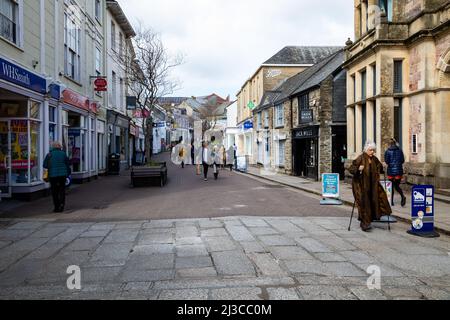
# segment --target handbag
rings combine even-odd
[[[48,169],[44,169],[43,174],[43,181],[48,183],[49,181],[49,171]],[[49,153],[48,158],[49,156],[48,163],[48,168],[50,168],[51,162],[51,153]]]
[[[45,182],[49,182],[49,180],[48,169],[44,169],[43,174],[43,181]]]

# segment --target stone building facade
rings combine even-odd
[[[272,90],[286,80],[311,66],[339,49],[338,47],[315,47],[293,46],[286,46],[269,59],[259,66],[256,72],[247,79],[237,94],[238,124],[240,131],[236,138],[238,151],[238,155],[243,156],[247,156],[251,164],[256,164],[257,152],[257,140],[254,134],[256,123],[252,122],[254,108],[260,105],[266,92]]]
[[[291,78],[274,90],[266,93],[260,106],[255,109],[253,119],[256,124],[256,150],[258,150],[256,161],[260,165],[272,171],[306,177],[319,180],[322,173],[336,172],[344,176],[342,158],[346,157],[345,107],[346,103],[346,76],[342,66],[344,59],[344,51],[340,50],[319,62],[315,65]],[[263,120],[268,116],[268,122]]]
[[[407,181],[412,184],[429,183],[441,188],[450,188],[450,155],[447,151],[450,147],[450,114],[447,109],[450,101],[450,1],[436,0],[417,0],[397,1],[355,0],[355,42],[348,41],[345,67],[347,71],[347,129],[349,161],[357,157],[362,151],[364,143],[368,140],[375,141],[378,146],[377,155],[382,161],[384,152],[388,146],[390,138],[395,137],[399,142],[405,154]]]

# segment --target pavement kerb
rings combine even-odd
[[[245,174],[249,175],[269,181],[275,183],[289,187],[294,188],[313,194],[317,195],[322,196],[322,193],[318,190],[307,188],[302,186],[294,185],[286,183],[271,179],[265,176],[259,175],[252,173],[248,172],[244,173],[236,171],[239,175],[240,174],[246,175]],[[391,215],[397,219],[397,220],[410,224],[411,220],[403,217],[393,211]],[[440,228],[435,225],[435,230],[440,233],[443,234],[450,236],[450,230]],[[343,204],[348,206],[353,207],[353,202],[345,199],[340,199],[343,203]]]

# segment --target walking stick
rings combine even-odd
[[[356,201],[356,200],[355,198],[353,205],[353,207],[351,215],[350,223],[348,229],[349,232],[351,229],[351,225],[354,212]]]
[[[351,225],[354,212],[356,201],[356,197],[354,197],[354,201],[352,211],[349,225],[348,230],[349,232],[351,229]],[[362,177],[362,171],[361,174],[361,185],[362,183],[362,179],[363,175]]]

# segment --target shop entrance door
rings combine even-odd
[[[0,121],[0,192],[1,190],[0,197],[3,198],[9,198],[12,196],[11,179],[12,175],[11,174],[11,140],[10,121]]]

